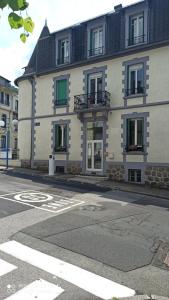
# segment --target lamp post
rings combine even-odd
[[[10,127],[10,119],[7,119],[7,120],[6,124],[5,123],[3,120],[0,120],[0,127],[3,128],[4,128],[5,125],[7,126],[5,127],[5,131],[4,131],[6,135],[6,169],[8,169],[9,153],[8,154],[9,143]],[[14,119],[12,122],[12,126],[16,126],[18,124],[18,120]]]

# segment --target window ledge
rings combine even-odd
[[[134,95],[125,96],[123,99],[127,100],[125,99],[131,99],[138,98],[145,97],[148,95],[146,94],[136,94]]]
[[[147,41],[144,41],[144,42],[131,45],[126,45],[125,49],[126,48],[127,49],[139,47],[142,45],[147,44]]]
[[[68,103],[67,105],[56,105],[55,103],[55,109],[58,108],[62,108],[69,107]]]
[[[147,153],[143,151],[124,151],[123,154],[128,155],[143,155],[143,156],[147,155]]]
[[[54,155],[60,155],[58,154],[62,155],[65,154],[65,155],[70,153],[66,151],[67,152],[61,151],[57,151],[59,152],[54,152]]]

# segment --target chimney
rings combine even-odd
[[[114,8],[115,12],[119,12],[122,8],[122,4],[121,4],[114,6]]]

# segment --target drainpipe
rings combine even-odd
[[[34,168],[34,124],[35,108],[35,81],[33,77],[29,79],[29,81],[31,85],[32,89],[31,106],[31,135],[30,152],[30,165],[31,169]]]

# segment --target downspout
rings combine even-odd
[[[29,79],[29,81],[31,85],[32,89],[31,106],[31,135],[30,152],[30,167],[31,169],[34,168],[34,125],[35,109],[35,80],[33,77]]]

